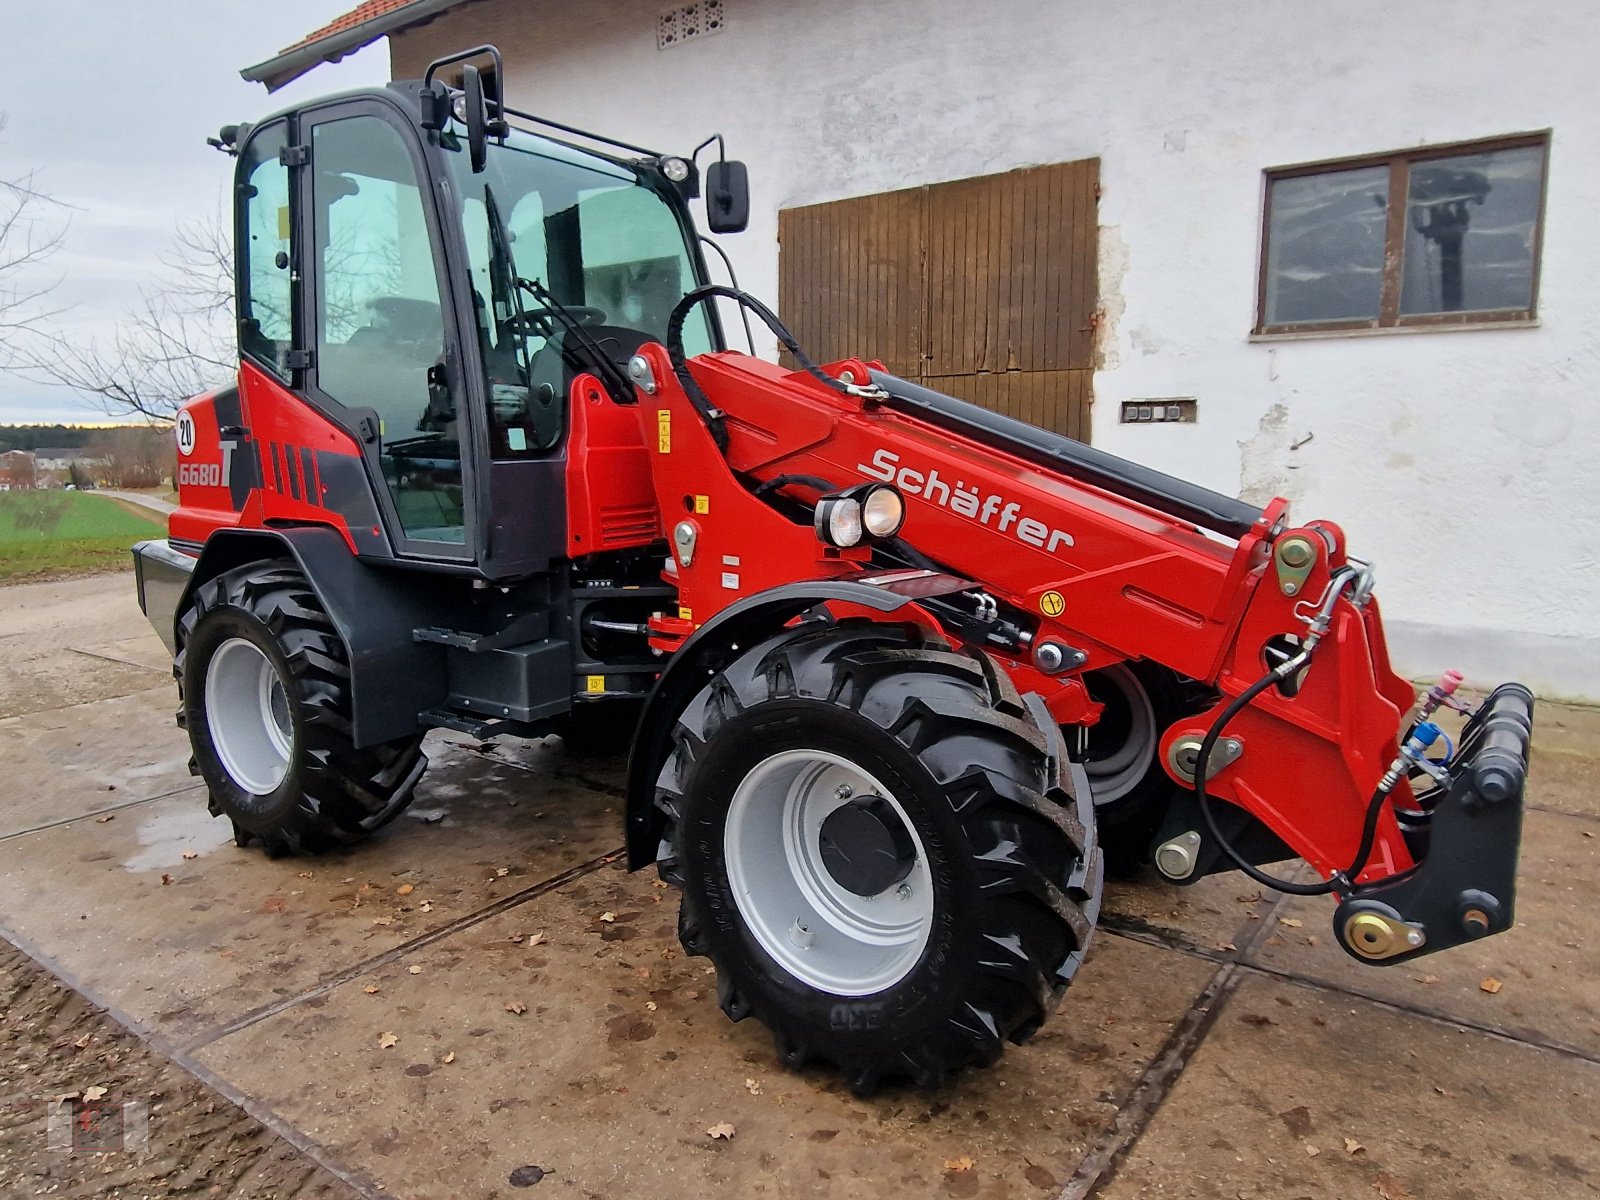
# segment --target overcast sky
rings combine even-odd
[[[339,63],[322,66],[274,95],[239,78],[239,68],[259,62],[355,5],[357,0],[162,0],[155,4],[123,0],[0,0],[0,110],[8,118],[0,139],[0,178],[37,171],[36,185],[70,207],[65,247],[39,271],[39,282],[61,279],[51,302],[71,306],[57,321],[64,338],[109,340],[120,313],[135,305],[178,225],[217,212],[226,198],[231,160],[204,145],[221,125],[257,118],[296,99],[388,79],[388,54],[383,41]],[[98,409],[68,393],[0,373],[0,423],[105,420]]]

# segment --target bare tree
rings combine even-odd
[[[107,415],[122,418],[134,416],[156,423],[170,423],[180,403],[229,380],[236,364],[232,340],[233,283],[231,242],[220,216],[179,226],[169,253],[162,258],[155,282],[142,291],[139,303],[120,320],[109,344],[96,340],[79,344],[63,338],[31,339],[21,361],[36,376],[95,400]]]
[[[158,428],[121,426],[96,432],[90,439],[88,450],[96,463],[99,476],[110,486],[120,488],[153,488],[173,473],[175,449],[170,431]]]
[[[0,366],[9,365],[16,343],[23,335],[38,331],[54,313],[44,307],[56,281],[38,281],[36,269],[62,245],[66,224],[59,213],[62,206],[38,189],[33,172],[9,178],[0,178]],[[0,112],[0,133],[5,129],[6,115]]]

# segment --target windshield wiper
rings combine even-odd
[[[603,347],[542,283],[522,277],[517,273],[510,246],[511,238],[504,224],[492,189],[486,184],[484,189],[486,213],[493,261],[500,267],[503,287],[517,324],[525,332],[529,330],[527,314],[521,302],[521,291],[526,290],[543,308],[541,315],[554,320],[567,334],[570,340],[588,352],[589,363],[585,363],[571,352],[567,343],[562,346],[562,353],[575,368],[589,367],[597,373],[616,403],[633,403],[637,399],[632,384],[624,371],[605,352]]]

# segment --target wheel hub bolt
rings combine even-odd
[[[836,797],[841,800],[849,800],[854,794],[853,787],[847,783],[840,783],[835,791]]]
[[[908,900],[912,897],[912,889],[909,884],[903,883],[898,887],[896,894],[901,901]]]

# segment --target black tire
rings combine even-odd
[[[193,752],[190,769],[208,785],[211,813],[230,818],[238,845],[257,838],[270,857],[323,850],[360,841],[403,812],[428,761],[421,751],[422,734],[357,750],[352,743],[348,664],[343,644],[305,577],[293,566],[269,561],[236,568],[198,586],[179,624],[179,649],[174,666]],[[257,648],[277,675],[290,731],[287,768],[278,786],[260,795],[234,778],[220,756],[207,707],[206,679],[221,646],[240,640]]]
[[[1159,665],[1141,660],[1087,673],[1083,680],[1092,698],[1106,705],[1101,722],[1087,730],[1088,747],[1083,759],[1095,807],[1107,875],[1115,879],[1133,876],[1151,861],[1151,843],[1162,826],[1170,804],[1180,788],[1166,773],[1159,754],[1159,738],[1176,721],[1203,706],[1187,693],[1177,677]],[[1098,769],[1132,748],[1131,761],[1123,770],[1111,772]],[[1128,747],[1129,739],[1143,736],[1134,732],[1148,720],[1149,747]],[[1078,731],[1069,728],[1062,731],[1071,745]]]
[[[1023,1042],[1051,1015],[1081,962],[1099,909],[1101,873],[1092,809],[1078,768],[1076,798],[1061,787],[1059,741],[1042,704],[1025,705],[992,661],[958,653],[910,628],[851,621],[788,628],[748,651],[712,679],[678,719],[672,752],[659,777],[656,803],[668,822],[658,866],[663,879],[683,890],[678,930],[685,949],[716,964],[720,1006],[733,1021],[754,1014],[772,1029],[782,1061],[794,1068],[814,1059],[837,1065],[858,1095],[899,1077],[935,1087],[956,1067],[995,1062],[1006,1040]],[[799,977],[762,948],[730,885],[724,838],[735,790],[756,766],[795,746],[847,758],[898,798],[927,859],[933,913],[924,948],[903,976],[871,994],[829,992]]]

